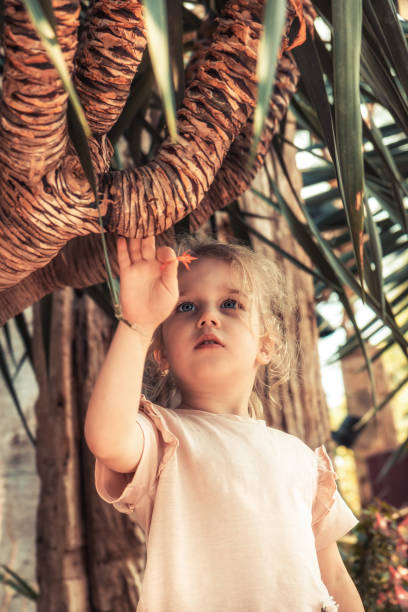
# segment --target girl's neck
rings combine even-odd
[[[248,406],[250,393],[240,393],[228,392],[225,395],[211,392],[189,393],[184,390],[181,397],[181,402],[176,408],[200,410],[217,414],[234,414],[244,416],[249,416]]]

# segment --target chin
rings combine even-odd
[[[224,368],[220,367],[220,364],[206,364],[199,367],[195,367],[189,370],[188,379],[184,378],[185,384],[190,388],[194,388],[198,383],[202,383],[206,388],[210,385],[219,384],[225,387],[225,386],[236,385],[237,381],[243,381],[248,375],[248,369],[244,372],[240,370],[232,372],[229,366]]]

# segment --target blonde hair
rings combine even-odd
[[[194,237],[188,234],[179,238],[176,250],[178,254],[188,250],[193,257],[218,259],[230,263],[233,269],[240,273],[244,291],[252,296],[254,305],[259,315],[261,337],[270,347],[271,361],[266,365],[258,368],[248,406],[250,416],[254,418],[264,418],[263,406],[266,399],[273,401],[271,394],[272,389],[288,380],[290,365],[289,352],[285,335],[283,310],[288,308],[284,279],[277,266],[265,256],[239,243],[223,243],[207,236]],[[146,361],[144,384],[144,391],[151,401],[169,406],[175,398],[177,391],[176,383],[170,372],[163,375],[153,354],[163,346],[162,329],[161,324],[155,332]]]

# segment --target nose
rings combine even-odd
[[[212,309],[208,308],[203,310],[199,317],[197,321],[197,327],[202,328],[208,326],[212,327],[219,328],[220,324],[218,313]]]

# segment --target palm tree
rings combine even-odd
[[[146,47],[146,30],[140,3],[135,0],[68,3],[55,0],[50,18],[92,134],[85,146],[77,110],[68,103],[68,95],[19,0],[4,1],[4,46],[6,53],[0,114],[0,188],[3,200],[0,215],[0,310],[2,323],[29,305],[62,287],[88,288],[106,279],[98,210],[94,203],[97,191],[109,255],[115,273],[114,235],[154,235],[170,243],[178,231],[195,231],[208,221],[219,229],[219,210],[226,207],[229,229],[259,248],[261,243],[277,251],[292,290],[298,292],[300,318],[294,315],[285,322],[293,340],[308,347],[307,380],[294,377],[281,391],[281,410],[270,410],[269,420],[316,446],[330,437],[316,354],[317,335],[313,303],[335,290],[353,319],[353,310],[347,286],[357,295],[363,294],[361,280],[365,276],[365,298],[374,310],[373,319],[388,327],[390,344],[397,342],[406,355],[404,310],[407,306],[403,255],[407,229],[406,217],[407,51],[405,37],[392,1],[337,2],[289,0],[274,90],[253,165],[248,165],[257,95],[255,58],[262,29],[262,1],[215,2],[214,13],[202,6],[168,2],[172,54],[176,85],[178,142],[165,138],[164,119]],[[143,539],[127,519],[105,508],[90,490],[92,465],[81,440],[82,418],[91,386],[113,326],[90,300],[66,289],[52,297],[51,344],[44,343],[43,314],[50,301],[36,305],[36,366],[41,391],[37,409],[38,468],[43,482],[39,514],[38,572],[41,595],[39,609],[67,608],[98,611],[107,600],[114,610],[134,609],[143,557]],[[307,150],[317,158],[316,168],[303,173],[304,183],[329,185],[333,188],[300,201],[300,185],[293,167],[293,136],[286,130],[286,114],[290,99],[297,123],[311,134]],[[368,116],[361,131],[360,100],[369,111],[373,103],[388,110],[388,121],[377,129],[375,116]],[[247,190],[273,146],[273,156],[267,171],[252,188],[252,203],[236,199]],[[362,31],[361,80],[358,76],[358,35],[351,46],[346,35],[352,20],[354,34]],[[382,273],[381,247],[385,255],[399,255],[401,260],[390,273]],[[183,86],[183,53],[192,53]],[[93,165],[95,189],[86,159],[88,148]],[[356,325],[356,336],[344,351],[357,345],[362,334]],[[259,228],[251,215],[270,217]],[[345,254],[337,257],[338,245],[348,244]],[[104,305],[101,288],[91,290]],[[363,226],[363,190],[364,183],[366,220]],[[115,539],[97,536],[115,532]]]
[[[202,222],[228,182],[228,177],[236,168],[237,156],[242,163],[240,139],[229,153],[231,143],[239,136],[248,142],[247,123],[252,113],[256,95],[255,70],[256,50],[261,30],[262,2],[226,5],[222,19],[212,35],[211,46],[197,51],[178,117],[179,142],[165,141],[150,162],[136,169],[115,172],[108,170],[113,151],[108,136],[124,106],[146,44],[141,4],[135,1],[124,3],[118,11],[116,3],[94,2],[87,16],[87,28],[77,43],[79,3],[55,5],[54,15],[62,53],[71,72],[92,133],[89,143],[95,171],[99,173],[98,186],[104,227],[110,232],[138,235],[161,234],[199,206],[195,216],[197,224]],[[67,95],[40,42],[27,44],[37,38],[28,14],[21,10],[21,2],[6,2],[4,36],[6,56],[3,87],[0,162],[2,166],[3,226],[9,230],[2,234],[0,279],[3,317],[8,317],[58,286],[91,284],[104,276],[97,255],[93,257],[94,276],[89,279],[89,266],[76,266],[72,258],[75,252],[82,260],[96,247],[91,235],[100,231],[92,190],[69,141],[67,114]],[[272,115],[264,138],[268,139],[282,117],[295,87],[297,74],[292,57],[285,54],[282,58]],[[69,245],[63,255],[46,268],[66,243],[76,237],[86,237]],[[236,184],[245,189],[254,168]],[[286,41],[295,13],[293,8],[288,14]],[[146,74],[142,69],[136,76],[135,91]],[[70,278],[64,279],[64,268],[68,264]],[[74,267],[78,270],[76,279],[72,276]],[[31,293],[29,300],[20,296]],[[208,191],[207,204],[202,201]],[[118,85],[112,91],[112,80]],[[220,173],[224,161],[229,162]],[[228,203],[220,200],[217,206]]]

